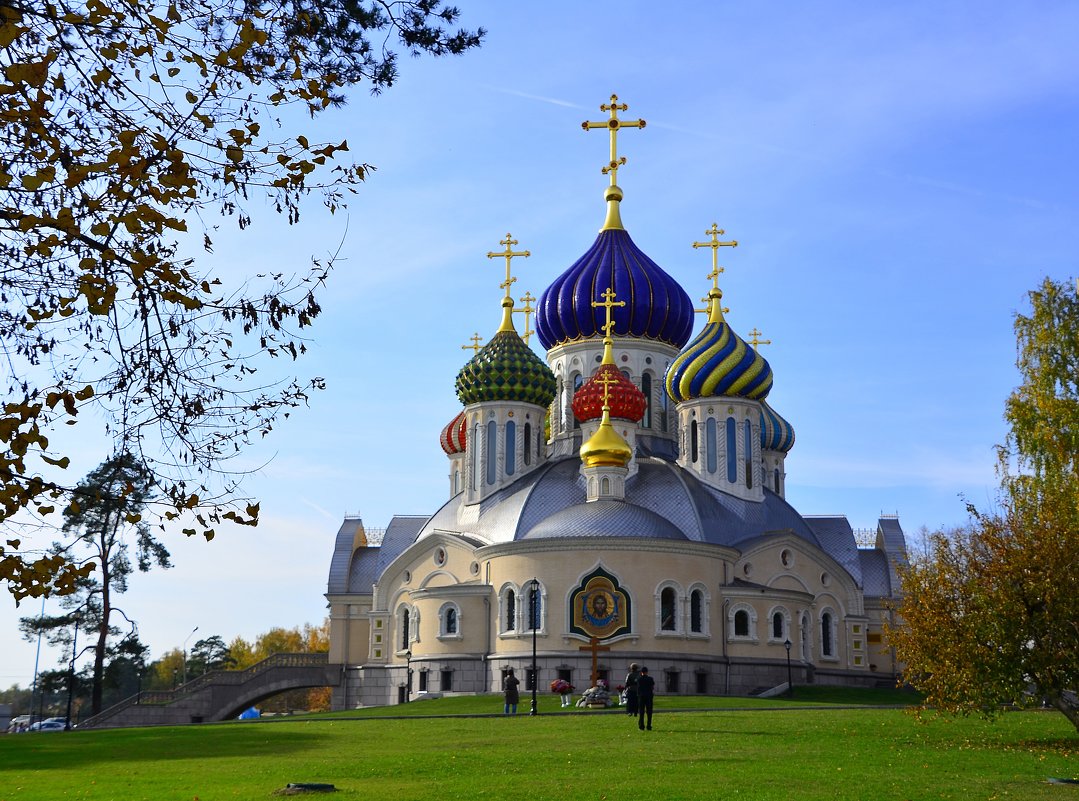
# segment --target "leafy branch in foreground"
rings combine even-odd
[[[303,273],[268,271],[230,289],[223,269],[208,269],[217,221],[230,217],[244,230],[253,223],[247,204],[258,197],[294,225],[312,192],[334,214],[372,168],[342,161],[348,142],[314,142],[285,130],[296,109],[314,115],[343,102],[348,87],[365,81],[375,93],[394,83],[399,47],[412,54],[458,54],[479,45],[484,31],[450,30],[459,13],[435,0],[366,3],[355,0],[93,0],[36,2],[0,0],[0,340],[7,371],[8,399],[0,413],[0,521],[29,513],[44,517],[70,504],[73,486],[55,477],[69,464],[61,433],[90,407],[104,422],[115,453],[130,453],[155,474],[160,522],[185,518],[185,532],[211,538],[222,521],[254,526],[259,505],[240,499],[227,461],[322,386],[322,380],[260,380],[266,359],[304,353],[303,334],[320,312],[316,295],[334,260],[316,261]],[[52,591],[71,592],[85,572],[56,552],[35,558],[14,535],[0,546],[0,576],[16,599]]]

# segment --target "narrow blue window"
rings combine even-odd
[[[524,462],[525,466],[529,466],[531,463],[531,424],[526,422],[524,426],[523,444],[524,446]]]
[[[652,380],[650,374],[646,373],[642,375],[641,389],[646,399],[645,411],[642,422],[642,427],[649,430],[652,426],[652,415],[651,410],[652,402]]]
[[[698,425],[695,420],[691,422],[690,431],[690,440],[691,462],[695,464],[698,460]]]
[[[508,476],[513,475],[515,471],[515,460],[516,456],[515,451],[515,422],[511,421],[506,423],[505,436],[505,471]]]
[[[737,483],[737,460],[736,423],[733,417],[728,417],[726,423],[726,447],[727,477],[729,483]]]
[[[717,443],[716,441],[717,429],[715,418],[709,417],[706,422],[706,438],[705,447],[708,473],[714,474],[717,470]]]
[[[744,446],[745,450],[744,455],[745,485],[748,489],[752,489],[753,485],[752,476],[752,434],[750,421],[746,420],[744,424]]]
[[[496,483],[497,475],[497,466],[496,462],[497,448],[497,429],[496,422],[492,420],[487,424],[486,451],[486,480],[488,485],[492,485]]]

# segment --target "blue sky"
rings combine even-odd
[[[452,382],[469,354],[459,348],[476,331],[488,338],[498,326],[503,262],[484,257],[509,231],[533,257],[514,262],[518,290],[536,295],[590,246],[603,219],[607,136],[579,129],[615,91],[649,126],[620,135],[623,222],[638,245],[698,299],[707,292],[710,254],[690,247],[714,221],[741,245],[723,252],[721,284],[730,324],[744,336],[755,326],[774,344],[762,347],[776,374],[770,404],[795,426],[797,442],[787,461],[788,498],[803,514],[844,513],[856,528],[873,527],[879,513],[898,513],[907,533],[964,522],[963,496],[982,507],[993,501],[995,445],[1004,439],[1003,402],[1017,381],[1012,317],[1042,277],[1068,280],[1078,273],[1079,101],[1079,6],[1069,3],[738,3],[550,2],[533,4],[462,0],[463,24],[489,29],[484,48],[460,59],[402,59],[400,83],[375,99],[359,89],[346,108],[295,130],[349,143],[354,157],[378,166],[343,213],[331,217],[313,205],[292,229],[256,205],[253,229],[218,234],[212,268],[234,273],[303,270],[311,257],[341,252],[299,375],[324,375],[328,388],[244,458],[250,492],[262,498],[263,524],[255,531],[224,531],[210,544],[172,539],[175,569],[135,578],[126,604],[154,654],[210,634],[252,636],[271,627],[319,621],[334,534],[345,512],[360,512],[367,526],[382,527],[395,514],[430,514],[448,497],[447,466],[437,434],[459,409]],[[37,608],[0,605],[0,687],[31,680],[35,649],[17,639],[16,618]],[[82,473],[101,459],[88,447]]]

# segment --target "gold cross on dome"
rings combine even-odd
[[[594,379],[603,386],[603,409],[609,409],[609,385],[619,383],[618,379],[611,377],[607,374],[604,374]]]
[[[534,331],[529,328],[530,317],[535,311],[531,303],[537,299],[527,292],[520,300],[524,305],[520,308],[514,308],[512,312],[522,312],[525,316],[525,322],[524,331],[522,338],[527,345],[529,342],[529,337]]]
[[[481,348],[481,344],[482,339],[477,331],[469,340],[473,343],[471,344],[462,345],[460,349],[471,350],[476,354]]]
[[[705,242],[693,242],[693,248],[708,247],[712,248],[712,253],[713,271],[707,276],[713,280],[713,287],[718,289],[718,275],[723,272],[723,268],[719,267],[718,262],[718,248],[723,247],[737,247],[738,243],[734,240],[723,242],[719,241],[719,236],[724,235],[726,231],[718,228],[717,224],[715,222],[705,233],[711,236],[711,241]]]
[[[518,280],[511,276],[511,259],[514,257],[530,257],[530,251],[513,251],[512,246],[518,244],[517,240],[513,239],[511,234],[507,232],[506,239],[500,240],[499,244],[505,245],[505,250],[498,252],[488,252],[486,257],[491,258],[502,256],[506,259],[506,280],[498,286],[505,289],[507,298],[511,297],[510,290],[511,285]]]
[[[592,308],[605,307],[606,311],[606,322],[602,327],[605,337],[610,338],[613,326],[612,311],[613,307],[622,307],[626,306],[625,301],[614,301],[616,294],[612,288],[608,288],[603,294],[604,302],[591,301]]]
[[[581,124],[583,130],[607,128],[610,134],[610,160],[608,166],[602,167],[602,174],[610,174],[612,186],[616,185],[616,176],[618,168],[626,163],[626,158],[617,155],[617,131],[622,128],[637,128],[642,129],[646,127],[645,119],[629,120],[620,120],[617,112],[629,110],[627,104],[619,104],[617,94],[611,94],[611,104],[601,104],[600,111],[610,112],[610,119],[602,121],[586,121]]]
[[[768,345],[772,344],[771,340],[765,340],[759,339],[762,333],[761,331],[754,327],[749,333],[750,338],[749,342],[753,346],[755,351],[757,351],[759,345],[767,344]]]
[[[710,310],[708,306],[706,305],[706,307],[702,309],[695,308],[694,311],[696,313],[700,313],[707,314]],[[724,314],[729,314],[730,310],[729,307],[722,307],[721,309]],[[706,296],[702,298],[701,297],[701,301],[707,304],[710,302],[710,298]]]

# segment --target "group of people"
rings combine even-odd
[[[625,682],[625,698],[627,715],[638,717],[638,725],[641,730],[652,730],[652,725],[655,681],[649,674],[647,667],[640,667],[635,663],[631,663]]]
[[[636,663],[632,663],[626,678],[624,695],[627,714],[638,718],[638,725],[641,730],[652,730],[652,723],[655,681],[650,675],[647,667],[639,667]],[[503,681],[504,699],[504,714],[516,714],[519,701],[519,682],[511,667]]]

